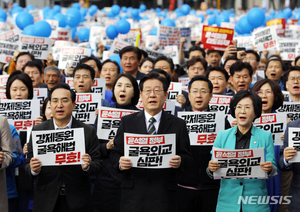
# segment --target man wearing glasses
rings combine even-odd
[[[246,55],[244,59],[243,58],[243,62],[248,62],[251,66],[253,70],[252,82],[254,83],[262,79],[264,78],[262,78],[256,74],[257,69],[259,65],[260,59],[260,57],[256,51],[252,50],[247,50],[246,53]]]
[[[119,170],[123,173],[123,177],[121,186],[122,190],[121,203],[121,211],[141,211],[148,212],[157,211],[172,212],[177,211],[176,195],[177,179],[177,174],[186,169],[192,161],[192,157],[190,152],[189,139],[186,127],[185,121],[167,113],[161,109],[168,95],[167,91],[168,89],[167,82],[165,78],[154,72],[151,72],[142,78],[139,85],[140,89],[140,96],[144,106],[144,110],[139,112],[122,117],[120,126],[114,141],[115,145],[111,152],[110,157],[113,167]],[[176,155],[170,159],[169,164],[171,168],[154,169],[140,168],[133,167],[129,158],[124,157],[124,133],[147,134],[176,134]]]
[[[33,55],[28,52],[20,52],[16,58],[16,70],[18,70],[22,71],[22,69],[25,65],[26,63],[30,61],[34,61],[35,59]]]
[[[285,88],[288,92],[289,90],[289,97],[288,97],[283,101],[294,102],[300,102],[300,67],[298,66],[292,66],[286,73],[286,77]]]

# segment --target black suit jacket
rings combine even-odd
[[[167,113],[163,110],[157,134],[165,134],[176,133],[176,155],[181,156],[181,166],[177,169],[170,168],[162,169],[158,169],[132,168],[126,171],[123,171],[123,177],[121,185],[122,190],[121,205],[121,211],[128,212],[128,211],[135,212],[154,212],[172,212],[176,211],[176,199],[177,173],[186,169],[192,162],[192,157],[190,151],[189,138],[186,127],[185,121]],[[120,126],[114,141],[115,145],[111,152],[110,157],[113,167],[119,170],[119,160],[121,156],[124,156],[124,132],[128,133],[147,134],[144,111],[143,111],[122,117]]]
[[[37,180],[35,197],[34,200],[33,211],[53,212],[63,181],[65,183],[66,197],[70,211],[90,211],[91,192],[91,188],[89,179],[89,175],[100,172],[101,167],[100,158],[99,142],[94,128],[78,121],[73,117],[71,128],[84,128],[85,143],[86,153],[90,155],[92,159],[88,172],[83,171],[81,165],[72,165],[50,166],[42,167]],[[32,130],[54,130],[53,118],[38,125],[34,126]],[[31,177],[30,161],[33,156],[32,145],[31,137],[28,146],[28,153],[25,166],[26,171]]]

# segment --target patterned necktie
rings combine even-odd
[[[156,123],[156,119],[153,117],[151,117],[149,121],[150,123],[148,127],[148,131],[147,129],[148,133],[149,134],[151,135],[156,134],[156,130],[154,124],[155,121]]]

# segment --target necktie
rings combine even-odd
[[[148,134],[152,135],[155,134],[156,134],[156,130],[154,124],[155,121],[156,123],[156,119],[153,117],[151,117],[149,121],[150,123],[148,127]]]

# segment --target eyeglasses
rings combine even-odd
[[[153,89],[155,90],[147,89],[142,91],[144,92],[144,93],[149,96],[149,94],[150,96],[153,91],[154,95],[159,95],[162,93],[160,92],[164,90],[158,89]]]
[[[200,95],[205,95],[209,93],[207,90],[193,90],[190,92],[194,95],[198,95],[196,94],[200,93]]]
[[[205,70],[201,67],[191,67],[190,70],[192,71],[196,71],[194,70],[200,71]]]
[[[51,104],[58,105],[56,104],[62,103],[60,104],[65,104],[69,103],[70,100],[66,98],[60,99],[60,100],[55,98],[51,100]]]
[[[244,57],[243,62],[252,61],[256,60],[256,58],[251,57],[249,58],[245,58]]]
[[[271,95],[273,92],[270,90],[266,90],[265,92],[261,91],[257,91],[256,93],[260,96],[266,95],[267,96]]]
[[[289,77],[290,82],[291,81],[293,81],[297,80],[299,83],[300,79],[300,76],[297,77],[293,76],[291,77]]]
[[[248,112],[249,111],[252,109],[251,107],[246,105],[246,106],[237,105],[235,108],[235,110],[242,111],[244,108],[244,111]]]
[[[31,60],[19,60],[16,62],[20,63],[24,63],[22,62],[26,63],[30,61]]]
[[[212,81],[215,80],[224,80],[224,77],[221,76],[217,77],[213,77],[215,76],[211,77],[208,79]]]

